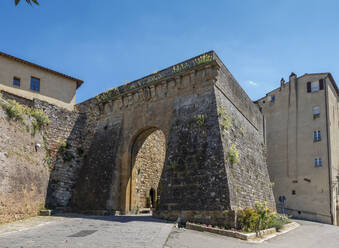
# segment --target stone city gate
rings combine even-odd
[[[78,211],[121,211],[125,213],[136,210],[135,169],[135,147],[140,148],[147,137],[156,130],[161,130],[166,140],[165,162],[159,177],[160,182],[159,189],[160,198],[155,215],[164,218],[175,219],[179,216],[189,219],[221,224],[234,224],[236,210],[240,207],[253,206],[255,201],[268,202],[271,207],[275,208],[274,200],[266,165],[263,123],[263,117],[258,108],[252,102],[214,52],[211,51],[130,83],[101,94],[78,105],[80,114],[87,117],[82,144],[85,152],[72,194],[71,205],[72,209]]]

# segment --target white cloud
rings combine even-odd
[[[247,84],[253,86],[257,86],[257,83],[253,81],[249,80],[248,79]]]

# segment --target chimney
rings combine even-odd
[[[280,82],[281,86],[280,85],[281,89],[285,86],[285,81],[283,77]]]
[[[290,76],[289,75],[290,82],[292,78],[296,79],[297,76],[296,75],[293,71]]]
[[[293,71],[289,77],[290,87],[290,88],[295,87],[296,87],[297,76],[296,75]]]

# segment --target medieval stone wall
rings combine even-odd
[[[215,88],[215,92],[218,109],[219,123],[223,146],[223,152],[225,159],[225,165],[228,181],[230,203],[232,209],[236,209],[246,207],[254,207],[254,201],[267,202],[269,207],[275,209],[275,203],[273,197],[272,185],[270,182],[266,161],[266,148],[264,142],[262,130],[257,130],[240,112],[236,111],[236,106],[224,96],[224,92],[220,91],[219,88]],[[232,156],[236,156],[238,152],[238,161],[232,161]]]
[[[46,159],[46,153],[42,133],[38,132],[33,136],[30,131],[32,120],[28,116],[24,116],[25,125],[19,121],[13,121],[9,120],[5,111],[0,107],[0,224],[36,215],[40,208],[44,207],[49,175],[49,165]]]
[[[33,101],[22,97],[17,96],[8,92],[1,90],[0,92],[3,98],[7,100],[14,100],[20,104],[25,105],[31,107],[33,106]]]
[[[45,141],[48,145],[50,157],[51,171],[48,187],[48,192],[46,200],[46,206],[50,208],[65,208],[69,207],[73,189],[78,178],[78,171],[82,164],[82,159],[85,152],[82,146],[83,138],[84,137],[83,132],[86,122],[86,116],[72,111],[67,110],[37,99],[33,99],[33,107],[44,110],[49,118],[50,122],[44,130],[44,135]]]
[[[176,219],[179,215],[188,219],[220,224],[234,225],[236,211],[239,207],[252,206],[255,201],[266,201],[274,208],[274,201],[266,166],[263,138],[262,116],[259,111],[213,52],[210,52],[168,68],[157,73],[104,93],[77,106],[78,111],[73,113],[34,99],[34,106],[45,110],[51,120],[51,124],[45,129],[46,137],[52,156],[53,167],[50,177],[47,198],[47,206],[55,208],[62,207],[70,207],[75,211],[104,211],[120,210],[124,212],[132,211],[144,205],[150,187],[157,185],[160,177],[159,188],[160,200],[155,214],[163,218]],[[165,134],[166,150],[159,138],[158,132]],[[159,159],[166,154],[163,170]],[[160,130],[152,136],[154,130]],[[141,134],[146,136],[139,140]]]
[[[163,169],[165,160],[166,146],[166,140],[164,135],[161,130],[157,130],[152,133],[146,138],[137,152],[133,170],[135,181],[135,189],[136,193],[135,204],[138,208],[143,208],[150,207],[151,200],[150,192],[153,188],[154,192],[153,200],[156,200],[160,179]],[[156,207],[154,201],[152,207]]]
[[[79,167],[84,152],[81,145],[83,138],[82,131],[85,126],[85,116],[75,111],[70,111],[37,99],[30,100],[2,91],[3,98],[9,100],[14,100],[23,105],[43,110],[49,118],[50,122],[47,126],[45,126],[41,134],[46,145],[47,152],[45,157],[40,161],[47,161],[50,167],[51,173],[45,176],[48,183],[42,191],[47,191],[47,196],[45,202],[48,207],[68,207],[70,201],[72,189],[77,179],[77,170]]]

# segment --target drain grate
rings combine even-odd
[[[98,231],[96,230],[83,230],[81,231],[76,233],[69,236],[67,237],[83,237],[88,236]]]

